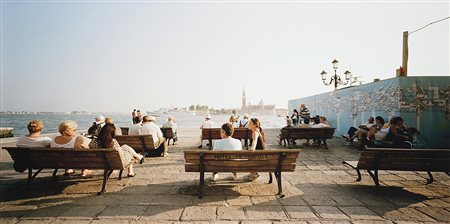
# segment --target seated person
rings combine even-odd
[[[144,161],[144,156],[136,153],[133,148],[127,145],[120,146],[116,139],[115,140],[115,135],[116,129],[113,123],[106,123],[101,130],[98,136],[98,138],[94,139],[88,144],[91,149],[104,148],[111,148],[119,152],[123,166],[128,169],[128,177],[133,177],[136,175],[133,171],[133,163],[138,161],[141,165]]]
[[[249,120],[249,116],[248,114],[244,114],[243,117],[243,119],[239,120],[239,128],[248,128],[249,122],[248,124]]]
[[[223,124],[220,131],[221,139],[214,142],[214,145],[212,150],[242,150],[242,146],[241,141],[238,140],[231,137],[233,135],[234,129],[231,123],[226,123],[224,124]],[[212,181],[216,180],[218,178],[218,174],[217,173],[213,173],[212,177]],[[233,179],[237,181],[237,175],[234,171],[233,174]]]
[[[105,120],[105,124],[113,124],[113,120],[112,117],[106,117]],[[122,135],[122,132],[120,128],[117,128],[115,132],[115,135]]]
[[[412,144],[413,138],[411,134],[408,131],[404,124],[404,120],[400,117],[395,117],[393,120],[392,124],[390,125],[389,132],[387,135],[386,140],[391,141],[393,142],[393,146],[395,147],[402,148],[412,148]]]
[[[41,147],[46,148],[50,147],[52,140],[50,137],[42,137],[41,135],[42,129],[43,131],[44,126],[43,122],[39,120],[33,120],[28,123],[27,128],[29,132],[29,135],[19,137],[16,143],[17,147],[31,147],[29,148],[37,147]]]
[[[87,149],[89,148],[87,144],[87,142],[83,136],[77,135],[77,126],[78,126],[76,122],[70,120],[64,121],[59,125],[58,130],[61,135],[54,138],[51,143],[50,147],[53,148],[68,148],[83,149]],[[66,176],[73,173],[75,172],[71,169],[66,169],[64,175]],[[82,169],[82,176],[86,176],[91,172],[85,168],[83,171]]]
[[[130,126],[128,133],[128,135],[140,135],[141,130],[142,126],[142,121],[141,117],[136,116],[135,118],[134,116],[134,124]]]
[[[314,116],[314,122],[315,124],[310,127],[313,128],[330,128],[330,126],[327,121],[325,117],[323,115],[321,120],[321,118],[316,116],[315,118]],[[326,137],[324,138],[318,139],[314,139],[314,145],[319,146],[323,143],[324,147],[327,148],[327,141]]]
[[[351,145],[351,142],[352,144],[354,138],[358,138],[358,139],[362,138],[366,138],[368,134],[368,132],[373,125],[375,125],[373,116],[368,118],[368,122],[367,124],[363,124],[359,126],[359,129],[353,128],[355,127],[350,127],[346,135],[341,136],[343,137],[348,141],[346,145]]]
[[[93,124],[88,130],[88,137],[92,138],[96,137],[105,123],[105,117],[101,115],[95,117],[95,122],[93,122]]]
[[[212,128],[214,126],[214,122],[212,121],[211,120],[211,115],[208,114],[205,118],[205,120],[202,124],[200,128],[200,129],[207,128]],[[203,142],[203,136],[201,133],[200,138],[200,146],[199,144],[198,148],[202,148]]]
[[[174,117],[173,116],[169,116],[166,123],[164,123],[162,127],[165,128],[171,128],[173,133],[174,133],[174,139],[173,137],[174,144],[177,140],[177,125],[174,121]]]
[[[152,137],[156,146],[159,146],[157,150],[157,152],[161,151],[162,156],[167,156],[168,154],[168,146],[166,140],[163,136],[163,134],[160,128],[155,122],[156,118],[152,116],[144,116],[143,118],[143,122],[142,127],[140,133],[140,135],[152,135]]]
[[[368,138],[367,136],[368,143],[374,142],[372,141],[376,139],[376,134],[380,132],[380,134],[382,133],[381,130],[385,124],[385,122],[383,118],[379,116],[378,115],[375,119],[375,125],[372,126],[368,133]],[[379,134],[378,136],[380,136]]]

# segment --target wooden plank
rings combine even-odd
[[[208,159],[204,161],[207,162],[212,162],[210,163],[219,162],[225,162],[232,161],[245,163],[243,162],[255,162],[253,163],[260,162],[270,164],[274,163],[278,163],[278,159],[262,160],[249,160],[245,159],[241,160],[237,159],[223,160],[214,160]],[[195,159],[186,159],[185,161],[186,163],[190,163],[199,164],[200,162],[201,161],[197,158]],[[286,159],[283,159],[284,163],[296,163],[297,159],[295,158],[290,158]]]
[[[205,165],[205,172],[273,172],[276,170],[272,167],[263,166],[243,167],[238,166],[234,167],[229,167],[211,166],[207,165],[206,167]],[[197,164],[186,164],[185,167],[185,171],[188,172],[199,172],[199,165]],[[293,172],[295,169],[295,164],[286,164],[282,166],[282,172]]]
[[[276,167],[278,163],[279,162],[275,160],[265,161],[241,161],[237,160],[231,161],[217,161],[205,160],[205,165],[215,166],[230,167],[236,166],[237,167],[241,166],[242,167],[255,166],[259,166]],[[295,164],[296,162],[297,161],[291,162],[293,161],[287,162],[283,161],[283,164]],[[187,163],[190,164],[200,164],[198,163]]]

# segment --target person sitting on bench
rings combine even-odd
[[[42,129],[43,131],[44,126],[43,122],[39,120],[33,120],[28,123],[27,128],[29,132],[29,135],[19,137],[16,143],[17,147],[31,147],[29,148],[40,147],[46,148],[50,147],[52,140],[50,137],[42,137],[41,135]]]
[[[234,132],[234,128],[231,123],[226,123],[221,126],[220,134],[222,139],[214,142],[214,145],[212,150],[242,150],[242,145],[240,141],[231,137],[232,136]],[[218,174],[217,173],[213,173],[211,180],[214,181],[218,178]],[[236,171],[232,173],[234,181],[235,180],[237,180],[237,176]]]
[[[102,128],[99,133],[98,138],[92,140],[89,145],[89,148],[93,149],[100,148],[111,148],[119,152],[121,156],[122,162],[124,167],[128,168],[128,177],[133,177],[136,175],[133,171],[133,164],[135,161],[139,161],[141,165],[144,161],[144,156],[140,155],[141,154],[136,153],[134,149],[127,145],[120,146],[115,137],[116,128],[115,128],[114,124],[110,123],[106,123]]]

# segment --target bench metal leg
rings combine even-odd
[[[282,191],[281,172],[275,172],[275,176],[277,180],[278,190],[277,196],[278,194],[280,198],[284,198],[285,196]]]
[[[124,169],[120,170],[119,174],[119,178],[117,179],[122,180],[122,176],[123,170]]]
[[[288,148],[291,149],[292,148],[291,145],[291,139],[288,138],[287,140],[288,144]],[[292,141],[293,141],[293,140],[292,139]]]
[[[100,192],[98,192],[98,195],[102,195],[105,191],[106,185],[109,178],[113,171],[114,170],[106,170],[105,168],[104,172],[104,176],[103,181],[102,188]]]
[[[374,173],[373,173],[369,170],[367,170],[367,171],[372,178],[376,186],[379,186],[378,171],[379,170],[374,170]]]
[[[427,184],[429,184],[433,183],[434,179],[430,171],[427,171],[427,173],[429,177],[429,179],[427,179]]]
[[[33,173],[32,168],[28,168],[28,173],[27,188],[29,188],[30,187],[32,182],[37,175],[42,171],[42,168],[37,170],[33,175],[32,171]]]
[[[273,181],[272,173],[270,171],[269,174],[269,182],[267,183],[271,184]]]
[[[57,174],[58,169],[54,169],[53,176],[52,174],[53,179],[57,180],[55,179],[57,179],[56,173]]]
[[[201,198],[203,197],[203,193],[204,179],[205,171],[204,158],[204,154],[202,153],[200,153],[200,179],[199,181],[200,183],[198,195],[200,195],[197,197]]]
[[[209,150],[212,150],[212,139],[209,139]]]
[[[355,169],[357,173],[357,177],[356,181],[361,181],[362,178],[361,175],[359,168],[355,168]]]

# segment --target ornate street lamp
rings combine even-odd
[[[320,73],[321,77],[322,80],[325,85],[330,85],[334,82],[335,89],[337,89],[337,86],[340,85],[347,85],[352,77],[352,76],[351,72],[347,70],[347,71],[344,72],[345,77],[345,81],[342,80],[340,76],[337,75],[337,71],[338,65],[339,62],[335,59],[332,61],[334,72],[334,76],[332,76],[330,81],[328,83],[326,80],[327,78],[327,74],[324,70]]]

